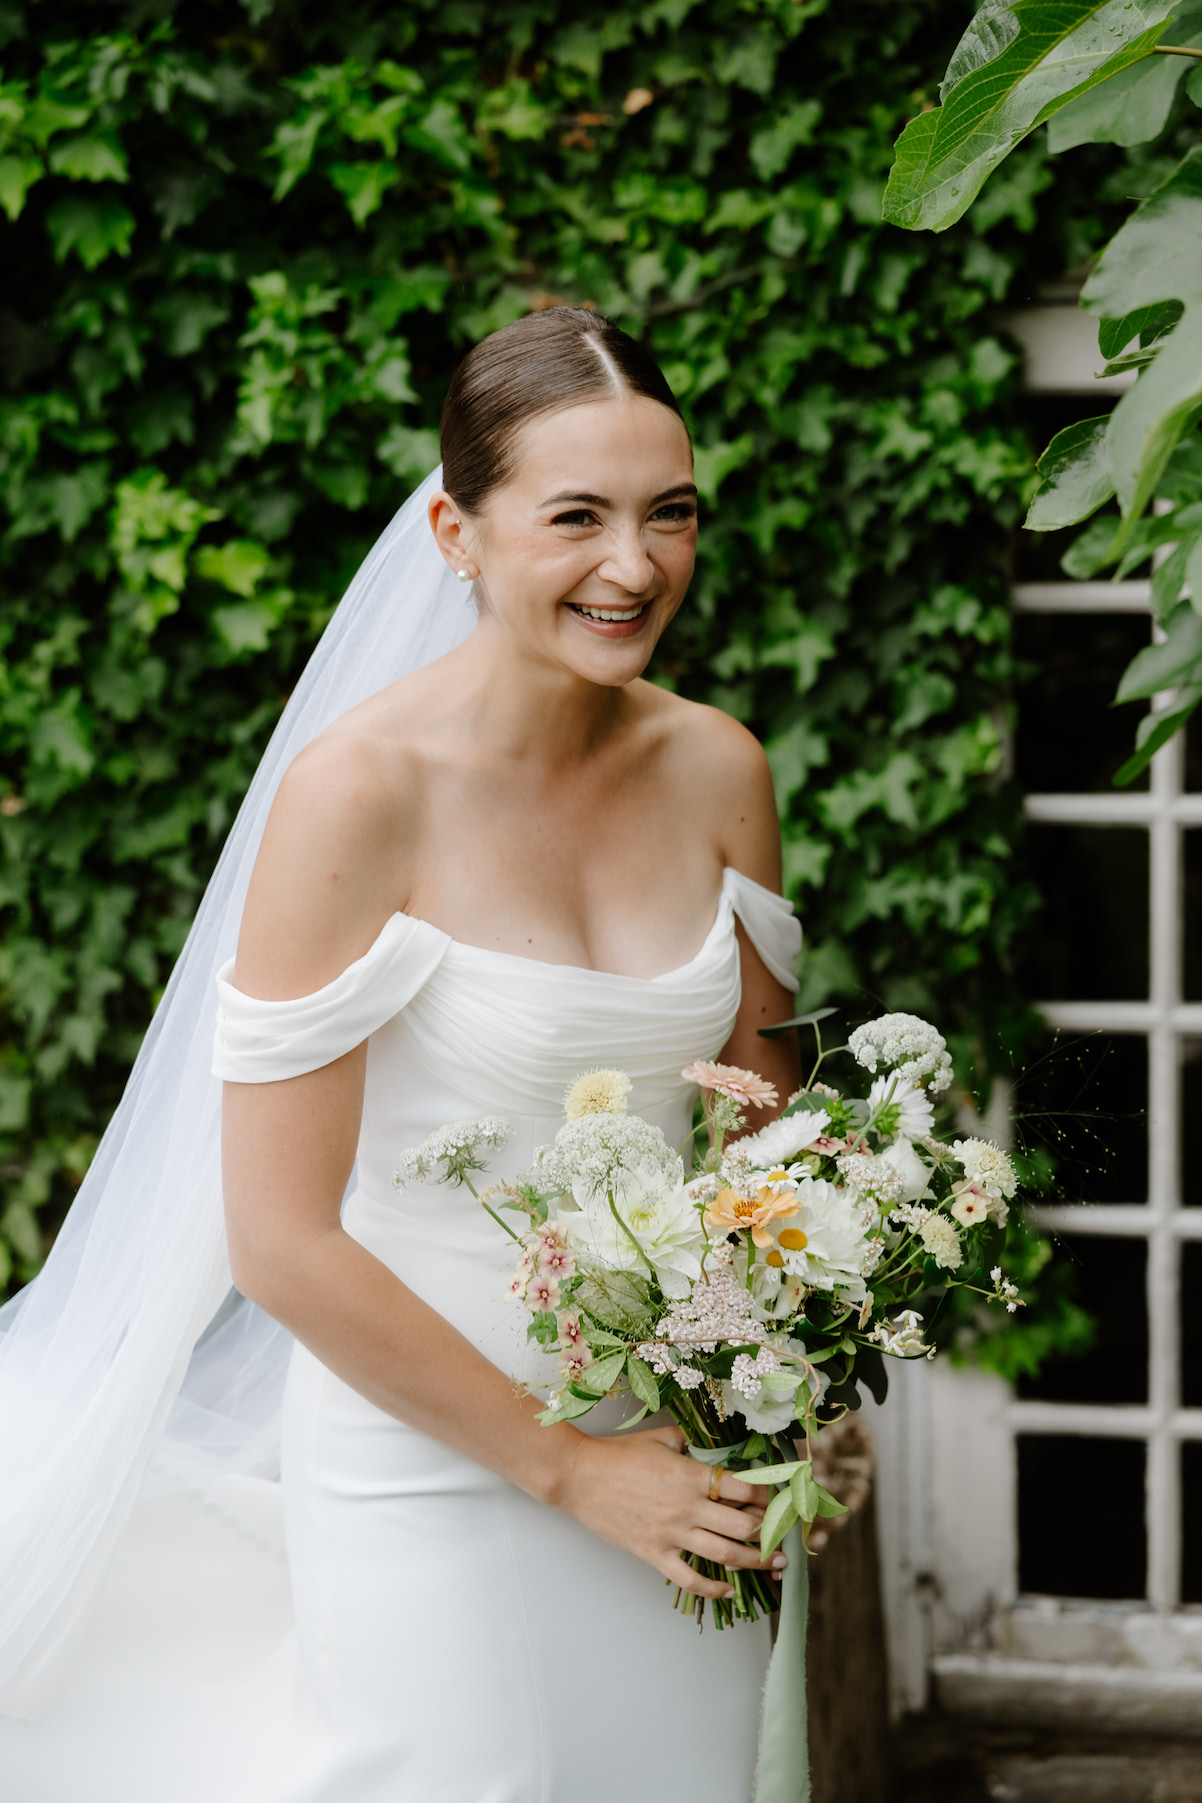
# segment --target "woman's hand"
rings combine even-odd
[[[734,1595],[733,1587],[695,1571],[681,1555],[691,1552],[724,1567],[764,1570],[779,1574],[788,1559],[778,1550],[766,1565],[759,1552],[758,1534],[770,1492],[723,1471],[720,1482],[720,1501],[709,1500],[712,1468],[684,1455],[685,1439],[678,1427],[664,1426],[621,1438],[596,1438],[580,1433],[554,1503],[600,1537],[643,1559],[679,1587],[710,1599]]]

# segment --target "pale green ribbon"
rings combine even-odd
[[[806,1679],[806,1650],[809,1591],[808,1556],[800,1524],[788,1532],[782,1544],[790,1559],[783,1575],[777,1636],[764,1685],[753,1803],[810,1803],[811,1791],[809,1766]]]
[[[808,1553],[798,1523],[780,1543],[789,1560],[783,1575],[776,1637],[763,1689],[753,1803],[811,1803],[806,1682],[806,1655],[809,1591]],[[714,1467],[741,1453],[741,1446],[702,1448],[689,1445],[687,1451],[695,1460]],[[743,1479],[743,1472],[731,1473]]]

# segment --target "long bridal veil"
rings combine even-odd
[[[281,776],[296,754],[330,722],[389,683],[454,648],[475,623],[463,590],[437,552],[425,513],[442,472],[436,469],[393,519],[356,575],[304,670],[246,796],[116,1112],[43,1271],[0,1314],[0,1711],[33,1715],[44,1709],[133,1503],[146,1488],[194,1481],[198,1469],[270,1473],[275,1459],[280,1395],[291,1341],[283,1329],[232,1291],[226,1252],[219,1169],[220,1083],[210,1074],[217,971],[234,952],[245,893],[269,809]]]

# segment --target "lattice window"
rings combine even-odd
[[[1187,1130],[1202,1131],[1202,994],[1197,885],[1202,869],[1202,785],[1180,737],[1156,755],[1144,791],[1029,793],[1025,804],[1034,839],[1042,828],[1076,835],[1076,929],[1087,948],[1108,899],[1097,883],[1109,871],[1128,898],[1124,919],[1110,922],[1109,955],[1072,997],[1053,995],[1039,1002],[1051,1028],[1112,1035],[1124,1112],[1147,1106],[1143,1184],[1138,1183],[1129,1120],[1099,1127],[1119,1149],[1109,1177],[1097,1166],[1090,1207],[1063,1205],[1039,1210],[1038,1219],[1080,1252],[1092,1307],[1128,1322],[1127,1346],[1108,1349],[1106,1323],[1085,1400],[1074,1400],[1052,1381],[1050,1396],[1016,1398],[1006,1413],[1018,1441],[1018,1590],[1144,1601],[1158,1612],[1202,1601],[1202,1563],[1183,1543],[1183,1523],[1202,1512],[1202,1369],[1184,1337],[1191,1325],[1183,1306],[1202,1272],[1202,1191],[1188,1164],[1199,1164]],[[1146,582],[1020,584],[1013,593],[1016,612],[1073,622],[1083,651],[1111,619],[1149,617]],[[1120,1535],[1109,1562],[1085,1569],[1048,1523],[1049,1499],[1072,1495],[1077,1511],[1099,1510]],[[1134,905],[1132,875],[1146,891],[1146,909]],[[1082,1106],[1111,1100],[1104,1081]],[[1135,710],[1121,713],[1128,742]]]

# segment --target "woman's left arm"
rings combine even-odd
[[[782,892],[782,865],[780,830],[771,775],[764,751],[752,735],[725,716],[718,716],[722,751],[722,779],[716,785],[719,808],[717,823],[723,862],[767,888]],[[765,966],[740,921],[737,928],[741,958],[742,1000],[731,1035],[721,1054],[721,1062],[756,1071],[775,1085],[779,1096],[776,1108],[749,1110],[749,1131],[779,1116],[801,1081],[798,1036],[792,1032],[770,1039],[759,1037],[759,1030],[792,1018],[796,1011],[794,995]]]

